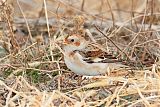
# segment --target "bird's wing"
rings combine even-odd
[[[94,50],[94,51],[80,52],[80,53],[83,57],[83,61],[87,62],[88,63],[119,63],[123,61],[117,58],[111,54],[109,54],[105,52],[104,52],[101,50]]]

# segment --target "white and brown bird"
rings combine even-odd
[[[126,65],[121,64],[119,60],[114,57],[113,57],[110,55],[102,54],[101,51],[93,51],[95,52],[90,51],[87,53],[86,57],[80,54],[80,51],[82,51],[87,47],[89,43],[85,38],[80,36],[81,35],[74,34],[70,36],[69,36],[64,39],[63,46],[64,54],[64,59],[65,63],[69,69],[73,72],[77,74],[89,76],[94,76],[107,73],[109,68],[113,69],[114,68],[126,67]],[[103,56],[100,56],[101,55]],[[107,58],[108,57],[110,58]]]

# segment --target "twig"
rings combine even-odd
[[[144,97],[140,89],[134,80],[131,79],[131,81],[134,85],[138,93],[142,100],[145,104],[146,105],[149,107],[151,106],[147,99]]]
[[[81,9],[81,11],[84,11],[85,0],[82,0]]]
[[[154,0],[151,0],[151,18],[149,23],[150,23],[149,29],[151,29],[154,19],[154,14],[153,16],[155,3]]]
[[[115,21],[114,16],[111,5],[110,4],[109,0],[106,0],[111,13],[112,18],[113,22],[113,26],[115,26]]]
[[[118,47],[109,37],[105,34],[95,25],[94,25],[97,30],[105,37],[110,41],[111,41],[114,46],[116,46],[116,48],[126,55],[127,59],[130,60],[130,59],[127,54]]]
[[[19,47],[19,45],[15,37],[12,24],[7,13],[8,10],[9,12],[9,9],[7,5],[6,8],[7,6],[7,11],[4,11],[4,15],[6,19],[8,25],[11,38],[13,41],[15,46],[16,45],[18,47],[14,47],[18,49]],[[13,45],[13,44],[12,43],[12,45]]]
[[[93,36],[89,30],[90,29],[86,29],[86,33],[87,33],[92,42],[96,43],[96,41]]]
[[[29,25],[27,20],[22,9],[20,5],[19,0],[17,0],[17,3],[21,13],[22,13],[22,15],[24,18],[25,22],[27,26],[27,28],[29,35],[30,41],[32,44],[32,39],[33,41],[32,36]]]

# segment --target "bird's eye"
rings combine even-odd
[[[74,42],[74,39],[69,40],[72,42]]]

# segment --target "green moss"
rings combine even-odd
[[[58,71],[55,71],[50,74],[54,77],[58,75],[59,74]]]
[[[47,81],[50,81],[51,77],[54,77],[55,76],[58,75],[58,72],[53,72],[49,74],[47,73],[42,73],[41,71],[38,71],[38,70],[27,70],[26,73],[28,79],[29,78],[29,79],[32,83],[46,83]],[[51,75],[49,76],[49,75]],[[50,76],[52,76],[50,77]]]
[[[6,68],[3,73],[5,79],[6,78],[9,76],[10,76],[11,73],[13,73],[13,69],[11,68]]]
[[[31,82],[36,83],[38,83],[40,79],[40,72],[37,70],[27,70],[26,73],[29,78],[31,81]]]

